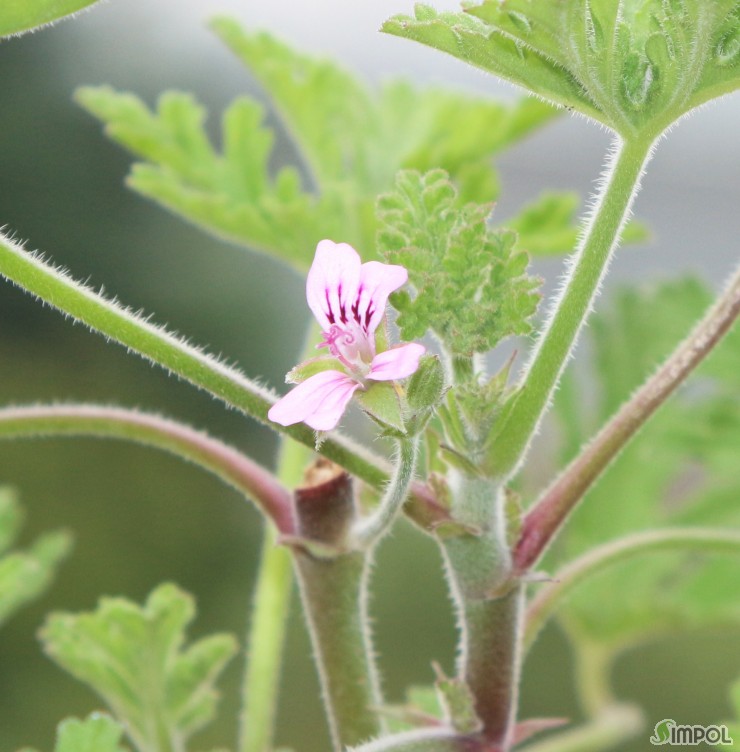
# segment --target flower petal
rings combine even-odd
[[[383,317],[389,295],[405,284],[408,279],[408,273],[404,266],[387,264],[371,261],[362,265],[360,273],[358,301],[357,311],[361,320],[359,322],[369,334],[373,334]]]
[[[308,305],[324,331],[328,331],[333,324],[340,325],[347,322],[352,316],[351,309],[356,300],[360,279],[361,259],[355,250],[347,243],[336,243],[330,240],[321,240],[317,246],[315,256],[307,277],[306,294]]]
[[[319,372],[297,386],[271,407],[268,413],[269,419],[284,426],[304,422],[316,430],[327,431],[336,427],[352,396],[361,384],[349,375],[335,370]]]
[[[371,364],[371,370],[366,378],[379,381],[385,381],[401,379],[408,377],[418,369],[420,357],[425,353],[425,346],[415,343],[409,343],[394,347],[375,356]]]

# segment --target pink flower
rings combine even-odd
[[[399,345],[376,354],[375,332],[382,320],[389,295],[406,283],[408,276],[405,267],[372,261],[363,264],[358,254],[350,245],[324,240],[317,245],[315,257],[307,278],[306,293],[308,305],[322,328],[324,340],[318,347],[327,347],[331,355],[340,362],[345,370],[323,370],[301,383],[275,404],[268,412],[269,419],[284,426],[304,422],[316,430],[327,431],[336,427],[354,392],[368,387],[371,381],[389,381],[406,378],[416,371],[425,348],[415,343]]]

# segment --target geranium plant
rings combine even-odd
[[[213,473],[253,502],[265,517],[265,544],[248,643],[242,714],[234,752],[273,750],[286,605],[295,571],[313,646],[333,749],[360,752],[507,752],[522,745],[533,752],[599,751],[615,747],[646,729],[639,709],[614,697],[609,669],[620,652],[677,621],[692,624],[738,617],[737,586],[740,576],[740,481],[734,461],[740,436],[737,317],[740,313],[740,273],[735,271],[714,303],[698,281],[676,282],[648,295],[629,290],[608,308],[592,314],[601,282],[621,238],[639,240],[645,230],[628,218],[649,158],[661,138],[687,113],[740,87],[740,1],[722,0],[483,0],[446,14],[425,5],[386,21],[383,32],[426,44],[515,84],[535,96],[508,104],[395,82],[374,93],[332,64],[302,56],[266,34],[248,32],[222,18],[212,27],[267,89],[304,159],[305,168],[269,169],[273,136],[257,103],[242,97],[225,111],[220,151],[206,136],[201,105],[185,94],[165,93],[154,112],[135,96],[105,88],[80,88],[76,98],[137,160],[127,181],[133,189],[209,232],[280,260],[306,275],[306,349],[286,378],[292,387],[283,396],[68,275],[6,234],[0,240],[0,274],[40,300],[281,434],[282,446],[275,473],[205,432],[135,409],[84,404],[10,406],[0,409],[0,437],[89,435],[129,440],[171,452]],[[216,711],[215,681],[238,647],[230,635],[215,635],[186,646],[184,630],[195,614],[192,599],[173,585],[161,585],[141,607],[121,598],[103,599],[95,613],[49,615],[41,634],[45,650],[57,663],[98,692],[111,714],[62,722],[56,752],[183,752]],[[436,685],[410,691],[408,705],[392,706],[384,699],[371,638],[368,595],[374,552],[402,514],[439,545],[459,628],[458,660],[452,676],[438,668]],[[543,196],[502,227],[491,212],[499,191],[492,158],[558,113],[558,108],[575,111],[614,133],[614,144],[593,206],[577,231],[569,195]],[[518,696],[524,656],[544,624],[557,613],[575,649],[586,721],[562,730],[568,719],[519,717]],[[0,559],[0,617],[42,590],[67,547],[66,537],[51,536],[25,555]],[[550,409],[563,435],[560,473],[538,494],[526,482],[532,440]],[[95,3],[25,0],[0,7],[0,36],[21,33]],[[579,376],[565,368],[589,316],[601,402],[588,410],[578,398]],[[541,280],[529,272],[530,255],[571,251],[559,294],[542,306]],[[352,402],[365,413],[378,444],[360,446],[337,429]],[[702,470],[682,503],[671,503],[688,457]],[[0,551],[16,529],[16,505],[0,505]],[[495,370],[488,354],[513,337],[521,338],[516,352]],[[674,393],[696,371],[703,387],[696,394]],[[648,464],[639,453],[647,445],[655,448]]]

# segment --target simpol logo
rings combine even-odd
[[[728,727],[724,725],[703,726],[699,725],[679,725],[672,719],[664,719],[655,725],[654,732],[650,739],[651,744],[658,746],[668,744],[674,745],[695,746],[700,744],[717,745],[721,744],[732,745],[734,740],[730,737]]]

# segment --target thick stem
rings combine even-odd
[[[316,555],[310,544],[301,545],[301,540],[324,544],[332,548],[345,542],[357,515],[352,479],[346,474],[318,465],[316,474],[306,475],[314,484],[295,490],[295,502],[299,540],[294,547],[294,557],[306,619],[315,655],[334,750],[340,752],[348,746],[360,744],[378,735],[384,729],[376,711],[383,703],[372,649],[367,608],[367,584],[371,558],[363,551],[336,553],[325,558]]]
[[[435,729],[431,730],[426,729],[387,736],[351,749],[349,752],[485,752],[485,747],[480,740],[474,737],[462,736],[450,730]]]
[[[160,416],[131,410],[103,406],[70,404],[66,405],[15,407],[0,409],[0,438],[71,436],[90,436],[127,440],[161,449],[193,463],[213,473],[223,481],[254,501],[282,532],[289,535],[294,529],[291,500],[287,491],[272,474],[233,448],[220,441],[190,427]]]
[[[688,337],[616,414],[546,491],[525,517],[520,538],[515,551],[515,562],[518,570],[525,571],[536,563],[576,505],[612,461],[645,423],[718,344],[740,315],[740,269],[731,278],[725,290]]]
[[[557,573],[551,583],[541,589],[528,607],[524,640],[526,650],[531,646],[541,629],[573,590],[582,582],[610,567],[638,556],[666,551],[688,551],[697,550],[712,554],[731,554],[740,555],[740,533],[714,529],[683,529],[679,528],[642,532],[599,546],[573,561]]]
[[[595,205],[583,239],[570,267],[562,292],[538,341],[524,377],[523,388],[501,420],[490,449],[487,468],[490,474],[505,479],[517,470],[548,406],[561,374],[574,348],[580,331],[590,311],[638,189],[640,179],[651,148],[651,143],[624,141],[619,147]]]
[[[398,457],[393,475],[385,492],[378,506],[371,515],[361,521],[356,525],[352,535],[353,540],[357,547],[368,549],[374,545],[389,531],[408,496],[415,470],[419,443],[418,437],[398,441]]]
[[[449,575],[452,594],[457,606],[460,631],[460,648],[458,660],[458,675],[468,685],[474,700],[476,713],[482,724],[481,735],[496,752],[507,752],[511,745],[517,709],[520,666],[523,586],[512,577],[511,558],[507,541],[504,508],[505,499],[499,488],[489,480],[464,477],[453,484],[453,511],[456,519],[479,530],[479,534],[453,535],[442,542]]]
[[[300,550],[296,550],[295,557],[297,573],[321,682],[334,750],[340,752],[348,746],[357,745],[378,735],[383,730],[376,711],[382,704],[378,678],[372,657],[366,605],[366,582],[370,563],[364,553],[353,552],[328,559],[320,559]]]
[[[604,710],[599,717],[582,727],[560,733],[543,741],[527,747],[527,752],[602,752],[621,745],[626,741],[636,736],[644,728],[644,720],[641,712],[637,707],[629,705],[617,705]]]

